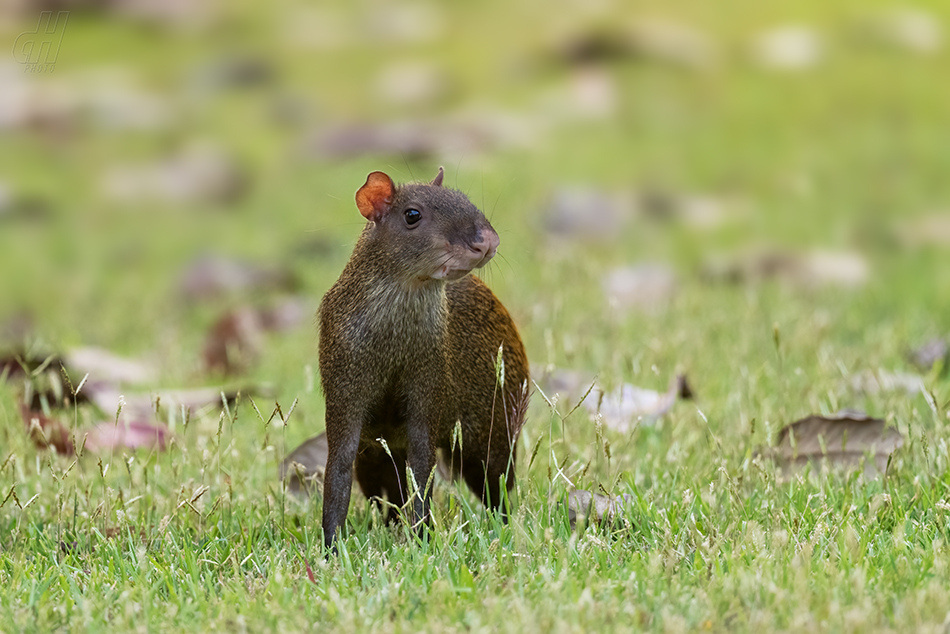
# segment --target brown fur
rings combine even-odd
[[[330,547],[347,514],[354,466],[358,483],[366,496],[384,498],[400,505],[410,500],[406,466],[410,467],[421,494],[412,500],[412,519],[422,527],[429,517],[430,481],[438,448],[484,503],[505,513],[500,478],[504,476],[508,491],[514,485],[515,448],[523,420],[529,366],[516,328],[506,309],[482,281],[464,272],[488,262],[499,240],[483,214],[461,193],[440,186],[441,178],[428,185],[387,186],[376,171],[357,195],[361,210],[370,209],[377,220],[368,222],[342,275],[324,297],[318,315],[320,334],[320,374],[327,405],[326,423],[329,451],[324,492],[323,525],[326,545]],[[495,375],[499,346],[503,346],[504,387]],[[404,213],[410,208],[420,212],[423,220],[410,227]],[[461,449],[451,443],[457,420],[462,427]],[[392,456],[388,455],[377,438],[385,438]]]

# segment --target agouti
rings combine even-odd
[[[323,524],[325,543],[329,549],[348,512],[353,472],[365,496],[403,505],[410,499],[407,465],[418,488],[410,506],[412,522],[421,529],[428,523],[432,475],[438,448],[485,505],[507,514],[501,477],[509,492],[515,481],[515,452],[527,405],[529,368],[522,343],[509,313],[486,285],[468,273],[487,264],[495,254],[500,239],[484,215],[460,192],[442,186],[442,168],[432,182],[395,186],[389,175],[373,171],[356,194],[357,207],[368,221],[341,276],[324,297],[318,312],[320,377],[326,401],[327,460],[324,487]],[[460,421],[461,439],[453,443],[453,431]],[[388,453],[378,438],[387,441]]]

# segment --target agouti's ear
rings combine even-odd
[[[444,172],[443,167],[439,166],[439,171],[437,175],[430,184],[437,187],[441,187],[443,182]]]
[[[395,189],[392,179],[386,174],[378,170],[369,174],[365,183],[356,193],[356,202],[359,210],[366,219],[376,222],[380,220],[391,204]]]

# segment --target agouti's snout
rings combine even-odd
[[[474,268],[480,268],[489,262],[494,256],[500,243],[500,239],[497,234],[492,228],[484,229],[479,232],[477,241],[469,244],[469,248],[476,254],[481,256]]]

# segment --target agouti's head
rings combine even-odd
[[[389,176],[378,171],[369,174],[365,184],[356,192],[356,201],[361,214],[373,224],[368,231],[374,248],[387,250],[400,265],[404,265],[407,278],[420,281],[433,280],[454,281],[487,264],[495,254],[500,241],[497,234],[481,211],[462,193],[442,186],[444,172],[441,167],[434,180],[428,184],[406,184],[397,188]]]

